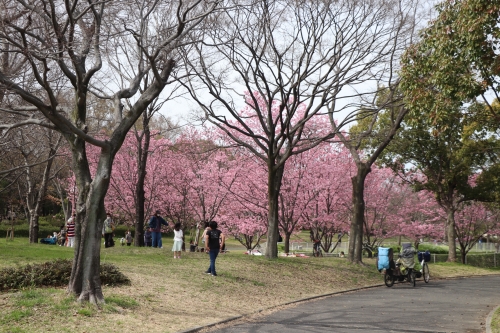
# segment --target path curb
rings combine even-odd
[[[241,315],[232,317],[216,322],[203,326],[198,326],[181,331],[177,332],[178,333],[194,333],[199,331],[203,329],[209,328],[214,326],[243,318],[243,317],[247,315]]]
[[[362,287],[341,291],[335,292],[314,296],[304,298],[287,302],[273,306],[268,308],[260,309],[256,311],[249,313],[228,318],[202,326],[198,326],[186,329],[187,330],[179,331],[176,333],[195,333],[208,328],[213,327],[217,325],[224,324],[233,321],[248,317],[262,312],[268,310],[278,307],[296,304],[325,297],[352,292],[383,286],[385,284],[378,284],[369,286]]]
[[[493,315],[500,307],[500,305],[499,305],[492,310],[487,317],[486,322],[486,333],[492,333],[491,327],[491,323],[493,316]]]

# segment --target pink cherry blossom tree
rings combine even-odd
[[[422,241],[429,240],[435,240],[433,241],[443,240],[445,236],[444,222],[446,219],[446,215],[436,201],[434,196],[431,192],[423,190],[416,192],[410,187],[406,185],[405,198],[399,211],[399,219],[397,227],[392,234],[395,236],[404,237],[412,242],[416,250]]]
[[[347,150],[338,144],[324,143],[309,153],[315,153],[314,157],[308,159],[309,165],[307,181],[302,190],[310,201],[306,208],[303,210],[302,215],[305,224],[310,228],[311,238],[321,241],[321,246],[325,252],[333,251],[341,240],[338,237],[334,245],[334,237],[339,234],[341,235],[346,234],[349,229],[350,203],[350,193],[345,189],[350,187],[349,179],[353,168],[352,160]]]
[[[231,161],[231,170],[234,179],[231,188],[228,187],[229,194],[225,203],[220,210],[220,220],[223,228],[227,234],[233,236],[244,246],[249,250],[253,250],[261,241],[262,237],[266,235],[268,227],[268,211],[266,193],[266,166],[260,161],[246,151],[234,148]]]
[[[236,171],[232,167],[234,159],[230,151],[219,148],[215,143],[213,129],[197,130],[193,128],[187,128],[177,141],[172,150],[170,165],[175,168],[175,174],[169,184],[169,188],[173,188],[173,192],[182,196],[182,204],[183,210],[189,212],[189,219],[185,218],[181,222],[190,230],[195,230],[195,236],[191,235],[193,242],[198,245],[199,239],[199,232],[202,222],[214,220],[225,203],[237,175]]]
[[[314,147],[330,137],[327,124],[328,120],[326,116],[314,116],[315,112],[311,112],[306,105],[302,104],[291,98],[287,101],[267,100],[268,97],[258,92],[250,93],[246,92],[245,97],[245,106],[241,111],[232,113],[237,114],[237,118],[224,120],[223,124],[217,122],[213,122],[221,131],[220,141],[229,146],[233,146],[235,141],[239,146],[244,147],[263,163],[267,170],[267,188],[266,193],[268,226],[267,231],[266,256],[274,259],[277,255],[277,243],[279,228],[279,197],[285,170],[285,163],[292,156],[297,155]]]
[[[363,225],[364,251],[367,252],[369,257],[372,257],[374,249],[382,243],[384,239],[392,233],[394,228],[397,228],[396,221],[399,212],[398,211],[402,204],[405,198],[405,193],[393,172],[385,168],[372,167],[372,171],[367,176],[365,182],[365,205]]]
[[[483,235],[488,233],[491,231],[498,231],[500,224],[500,216],[498,211],[490,209],[484,204],[476,202],[470,202],[466,203],[462,203],[460,209],[456,212],[455,227],[458,242],[459,244],[462,263],[465,264],[465,259],[468,252],[470,251]]]
[[[311,150],[300,155],[292,157],[286,165],[282,183],[282,188],[279,197],[279,229],[284,238],[284,252],[289,254],[289,244],[291,235],[305,227],[308,226],[303,216],[311,204],[314,204],[320,191],[324,189],[325,183],[319,185],[314,176],[316,170],[314,164],[319,162],[315,159],[317,150]]]
[[[143,184],[144,200],[144,208],[143,223],[149,218],[158,207],[158,198],[162,196],[162,193],[158,193],[157,189],[160,184],[167,162],[167,158],[169,149],[172,144],[169,140],[159,137],[154,137],[148,144],[148,163],[146,163],[146,175],[143,181],[140,181],[140,175],[138,171],[138,163],[141,163],[138,157],[140,150],[134,134],[129,134],[126,139],[122,148],[117,155],[110,183],[110,188],[106,197],[105,204],[108,211],[112,212],[116,219],[127,226],[132,227],[136,224],[137,208],[140,200],[137,193],[137,186],[138,182]]]

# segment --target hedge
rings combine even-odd
[[[29,226],[24,224],[22,225],[15,225],[14,228],[14,237],[20,237],[29,238]],[[39,238],[44,238],[48,235],[52,235],[54,231],[55,232],[59,232],[60,228],[61,227],[49,226],[40,226],[39,229]],[[2,224],[1,226],[0,224],[0,237],[4,238],[7,236],[7,232],[10,228],[10,226]]]
[[[52,235],[54,231],[55,232],[60,232],[60,226],[40,225],[39,228],[39,238],[44,238],[48,235]],[[17,225],[14,226],[14,237],[18,237],[29,238],[29,226],[25,223]],[[131,229],[127,226],[121,225],[116,228],[114,232],[115,238],[120,238],[125,237],[126,231],[130,229],[133,236],[135,232],[135,229]],[[0,224],[0,237],[5,238],[7,234],[7,230],[10,229],[10,225]],[[167,237],[172,233],[162,234]]]
[[[469,265],[477,267],[487,268],[491,268],[500,267],[500,253],[486,253],[482,254],[470,254],[466,255],[466,264]],[[458,260],[460,260],[460,254],[458,254]]]

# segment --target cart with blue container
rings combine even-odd
[[[384,276],[384,282],[387,287],[392,287],[395,282],[410,282],[414,287],[416,284],[416,278],[423,278],[425,283],[428,283],[430,279],[430,275],[427,262],[430,262],[430,252],[428,251],[416,253],[421,266],[421,270],[415,270],[415,250],[410,246],[404,243],[403,250],[399,253],[399,258],[395,261],[393,257],[393,248],[378,247],[377,268]]]

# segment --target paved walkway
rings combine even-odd
[[[342,294],[302,303],[248,322],[243,319],[227,324],[214,327],[209,331],[218,332],[244,333],[283,332],[291,333],[300,332],[342,332],[349,333],[416,332],[453,332],[474,333],[485,332],[485,322],[488,315],[500,302],[500,275],[431,281],[428,285],[419,279],[415,288],[407,283],[395,284],[393,288],[378,287]]]

